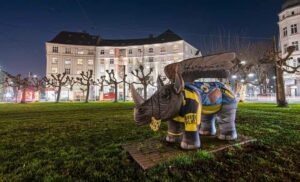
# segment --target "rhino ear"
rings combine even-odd
[[[183,79],[181,75],[178,71],[178,65],[175,70],[176,71],[175,74],[174,88],[176,93],[178,94],[184,90],[184,83]]]
[[[160,75],[158,75],[157,80],[157,85],[158,89],[162,88],[164,85],[163,81],[162,80]]]

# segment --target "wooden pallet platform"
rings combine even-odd
[[[182,150],[178,144],[170,144],[166,143],[163,139],[151,139],[141,142],[137,142],[126,144],[122,146],[132,157],[141,167],[144,171],[145,170],[149,169],[161,163],[166,162],[173,159],[177,156],[184,153],[189,152],[196,152],[194,151],[190,151]],[[234,146],[248,144],[257,140],[248,136],[239,135],[238,140],[234,141],[224,141],[220,140],[215,137],[205,136],[201,136],[201,150],[205,150],[211,153],[213,153],[221,151]]]

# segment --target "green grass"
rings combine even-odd
[[[76,180],[103,181],[213,181],[235,180],[246,181],[281,181],[300,180],[300,159],[300,105],[292,105],[288,108],[278,108],[272,104],[240,104],[237,117],[237,127],[239,133],[255,137],[259,140],[252,145],[243,147],[236,147],[212,156],[205,151],[196,152],[193,156],[180,156],[174,160],[145,172],[139,167],[121,147],[122,144],[134,141],[141,141],[151,138],[164,136],[166,132],[166,124],[162,124],[162,129],[157,133],[152,132],[148,126],[139,127],[134,123],[132,115],[133,103],[91,103],[87,104],[81,103],[36,103],[32,104],[0,104],[0,181],[72,181]]]

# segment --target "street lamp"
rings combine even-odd
[[[232,75],[232,79],[236,79],[237,77],[237,75]]]
[[[252,78],[256,75],[254,73],[250,73],[249,72],[248,77]]]
[[[240,63],[241,65],[245,65],[246,63],[246,61],[241,61]]]

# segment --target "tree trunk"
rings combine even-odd
[[[144,88],[144,100],[147,100],[147,86],[149,86],[145,84],[143,88]]]
[[[123,100],[125,103],[126,100],[126,96],[125,98],[126,92],[126,87],[125,89],[126,85],[125,80],[123,80]]]
[[[88,83],[87,87],[87,91],[86,96],[85,103],[88,103],[90,90],[90,85]]]
[[[56,102],[58,103],[60,99],[61,87],[60,85],[58,88],[58,89]]]
[[[115,84],[115,101],[113,102],[117,102],[118,100],[118,90],[117,86],[119,85]]]
[[[280,70],[282,69],[276,67],[276,89],[277,93],[276,91],[277,106],[280,107],[288,107],[288,104],[286,100],[285,89],[283,74],[283,70]]]
[[[21,103],[26,103],[26,88],[25,88],[23,89],[22,90]]]

